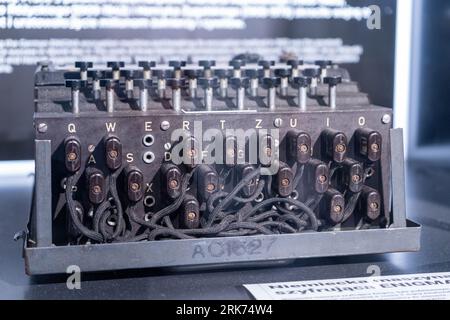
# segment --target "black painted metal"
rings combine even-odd
[[[122,96],[121,86],[116,86],[113,113],[107,113],[103,102],[92,102],[89,89],[81,89],[79,114],[71,114],[71,91],[62,84],[67,72],[42,72],[37,73],[35,122],[37,145],[44,146],[37,150],[37,185],[45,185],[51,178],[51,209],[37,206],[32,214],[32,223],[25,248],[25,255],[28,272],[32,274],[61,273],[70,264],[79,264],[87,271],[234,262],[285,259],[300,257],[334,256],[402,251],[414,251],[419,249],[420,228],[411,225],[407,228],[404,212],[391,212],[391,164],[397,170],[403,170],[401,149],[394,157],[395,161],[391,163],[391,149],[394,153],[396,148],[391,145],[391,123],[385,120],[393,117],[390,109],[371,105],[366,95],[358,90],[357,84],[347,79],[338,87],[337,109],[331,110],[328,106],[328,86],[319,84],[317,97],[308,97],[306,111],[300,110],[296,104],[296,90],[289,88],[287,99],[276,97],[276,110],[268,110],[266,91],[260,87],[258,98],[245,98],[245,110],[237,110],[235,104],[235,93],[230,88],[227,99],[213,98],[213,111],[205,111],[201,88],[197,99],[192,100],[183,95],[180,113],[171,108],[171,99],[158,100],[151,89],[147,111],[140,111],[137,101],[131,101]],[[358,159],[354,145],[355,131],[360,128],[369,128],[379,132],[383,138],[381,160],[374,165],[375,173],[366,184],[379,191],[382,197],[384,219],[377,220],[370,230],[355,230],[357,219],[351,219],[344,231],[305,233],[290,235],[260,236],[224,239],[172,240],[135,243],[67,245],[66,216],[63,194],[64,178],[69,175],[64,164],[65,158],[63,144],[67,137],[76,136],[82,145],[81,171],[89,164],[107,173],[103,142],[106,136],[113,135],[121,140],[123,153],[122,162],[136,167],[143,172],[144,181],[152,187],[145,193],[154,197],[157,205],[151,211],[163,208],[167,202],[160,190],[160,166],[167,161],[167,143],[173,143],[170,136],[174,130],[189,127],[189,131],[195,135],[194,125],[197,121],[204,129],[214,128],[222,130],[231,129],[279,130],[280,160],[286,162],[285,138],[289,132],[295,129],[307,132],[312,137],[313,157],[327,162],[322,149],[322,132],[329,128],[345,133],[349,142],[347,157]],[[52,241],[57,247],[35,245],[38,235],[34,226],[44,216],[52,234]],[[196,250],[210,251],[218,242],[220,249],[238,244],[245,251],[234,256],[219,255],[214,250],[204,259],[197,259]],[[51,177],[38,174],[50,165],[43,162],[51,151]],[[154,161],[148,165],[142,158],[148,151],[154,154]],[[298,244],[313,241],[318,245],[307,250]],[[149,211],[141,201],[136,208],[141,215]],[[143,137],[152,134],[153,143],[143,143]],[[393,131],[396,143],[400,148],[401,135]],[[80,200],[86,209],[89,203],[83,195]],[[273,241],[277,246],[266,249],[266,242]],[[403,180],[401,172],[398,178],[396,186],[401,186]],[[83,184],[79,184],[78,194],[84,194]],[[119,183],[120,192],[126,194],[125,188]],[[48,223],[48,214],[54,218],[52,223]],[[139,97],[139,91],[135,88],[134,97]],[[40,188],[37,198],[45,192]],[[166,97],[172,96],[168,87]],[[47,130],[39,130],[45,123]],[[340,73],[338,68],[329,73]],[[398,203],[393,208],[403,208]],[[163,128],[168,122],[171,128]],[[114,254],[115,259],[106,259]]]

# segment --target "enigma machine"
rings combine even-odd
[[[155,267],[171,267],[282,260],[301,258],[368,254],[419,250],[420,227],[405,219],[403,141],[401,129],[392,129],[392,109],[374,106],[345,70],[329,61],[306,62],[295,60],[278,63],[263,60],[250,64],[240,59],[221,65],[209,60],[187,65],[185,61],[170,61],[166,66],[150,61],[141,61],[135,66],[116,61],[100,67],[89,62],[76,62],[74,68],[60,69],[42,66],[35,75],[35,113],[36,177],[33,205],[24,247],[26,269],[29,274],[64,273],[69,266],[76,265],[84,272]]]

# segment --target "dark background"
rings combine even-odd
[[[363,45],[364,51],[360,63],[344,66],[349,69],[354,80],[360,82],[362,90],[368,93],[375,104],[391,107],[393,103],[395,40],[395,0],[372,0],[368,1],[348,1],[350,5],[363,6],[377,4],[382,8],[382,30],[369,30],[366,26],[366,21],[323,20],[273,20],[257,19],[247,20],[247,29],[235,31],[221,30],[210,31],[198,30],[194,31],[176,30],[86,30],[79,31],[63,30],[1,30],[0,39],[17,39],[21,38],[34,39],[61,38],[94,39],[109,38],[120,39],[133,37],[154,39],[175,38],[274,38],[278,37],[297,38],[342,38],[345,45]],[[33,159],[33,74],[36,68],[32,66],[19,67],[15,65],[13,74],[0,74],[0,94],[1,98],[0,107],[1,112],[0,121],[0,160]]]
[[[450,144],[450,31],[450,2],[447,0],[437,0],[433,1],[422,1],[422,6],[420,12],[420,20],[415,23],[419,24],[419,30],[415,35],[418,39],[418,44],[417,61],[412,67],[417,69],[416,79],[417,100],[412,102],[416,110],[416,116],[411,125],[415,131],[418,146],[434,146],[444,144]]]

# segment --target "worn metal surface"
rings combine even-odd
[[[27,274],[43,274],[64,273],[69,265],[78,265],[84,272],[159,267],[168,267],[266,261],[302,258],[327,257],[398,252],[419,251],[421,227],[411,222],[407,225],[406,219],[404,228],[395,224],[388,229],[357,230],[351,231],[308,233],[290,235],[260,236],[233,238],[223,238],[184,240],[173,240],[132,243],[103,244],[76,246],[42,247],[24,247],[24,253]],[[399,171],[393,177],[395,181],[394,185],[399,186],[404,178],[404,168],[403,161],[397,161],[403,158],[402,149],[398,144],[402,144],[402,130],[391,130],[393,145],[392,167]],[[406,208],[399,202],[404,201],[404,192],[394,193],[393,198],[394,207],[400,210]],[[393,215],[397,219],[404,217],[404,211]]]
[[[394,229],[384,229],[357,231],[309,233],[290,235],[264,236],[186,240],[176,240],[130,243],[106,244],[44,248],[25,248],[26,269],[28,274],[40,274],[65,273],[68,266],[77,265],[83,272],[158,267],[168,267],[246,262],[278,260],[302,258],[330,257],[395,252],[408,252],[420,250],[420,227],[414,223],[410,223],[408,228]]]
[[[52,244],[52,191],[51,180],[51,140],[37,140],[35,144],[35,155],[36,159],[35,166],[35,196],[34,200],[35,206],[33,207],[32,220],[33,241],[35,241],[35,245],[39,247],[46,247]]]
[[[394,196],[393,199],[393,207],[394,219],[393,223],[395,228],[402,228],[406,227],[406,208],[405,185],[405,177],[404,156],[403,133],[403,129],[395,129],[391,131],[391,135],[392,179],[392,188]]]
[[[54,196],[63,191],[60,187],[61,181],[67,174],[63,165],[64,157],[62,145],[67,136],[76,135],[82,143],[82,171],[89,160],[91,154],[88,150],[88,146],[101,146],[93,152],[96,162],[96,167],[107,172],[102,149],[102,138],[108,133],[107,126],[116,128],[111,132],[122,141],[124,158],[122,163],[127,164],[126,154],[133,154],[134,161],[128,164],[137,166],[143,172],[146,182],[153,183],[153,191],[151,195],[155,197],[157,205],[153,210],[159,210],[166,204],[159,189],[161,179],[159,173],[161,165],[166,162],[167,151],[164,147],[166,143],[173,143],[171,137],[173,131],[183,127],[183,123],[189,123],[189,129],[199,141],[207,129],[221,129],[224,123],[225,129],[260,130],[279,130],[280,152],[280,160],[285,161],[285,137],[289,131],[295,129],[307,132],[312,138],[314,158],[321,159],[321,134],[325,129],[330,128],[343,132],[349,139],[349,144],[353,145],[352,137],[357,128],[370,128],[381,133],[383,137],[383,154],[377,166],[376,175],[366,184],[382,192],[384,214],[389,219],[390,206],[389,199],[391,190],[390,161],[390,131],[392,124],[383,124],[381,120],[385,114],[393,115],[390,109],[368,105],[363,107],[339,107],[335,112],[325,107],[301,111],[297,108],[285,106],[272,112],[264,108],[242,112],[232,110],[214,111],[210,112],[196,111],[185,112],[178,115],[170,110],[159,110],[143,113],[139,111],[128,111],[116,112],[113,117],[101,112],[79,115],[51,113],[38,113],[35,119],[36,123],[46,122],[50,129],[45,133],[36,133],[37,139],[48,139],[52,141],[52,183]],[[148,151],[154,152],[155,158],[151,165],[143,162],[143,154]],[[142,138],[149,133],[153,134],[154,142],[151,147],[143,146]],[[170,130],[164,131],[159,127],[167,120],[170,124]],[[281,118],[283,125],[280,129],[275,127],[274,121]],[[356,158],[354,148],[349,148],[348,158]],[[145,131],[147,123],[151,123],[151,131]],[[75,128],[75,132],[68,132],[69,128]],[[142,204],[137,210],[144,212]],[[195,128],[196,121],[202,126]]]
[[[241,285],[247,284],[326,279],[335,279],[368,276],[368,269],[378,266],[382,275],[389,275],[442,272],[450,271],[450,214],[450,200],[447,195],[450,185],[450,170],[446,169],[445,163],[439,166],[429,162],[408,163],[406,174],[408,178],[407,191],[407,210],[409,218],[422,224],[421,239],[421,248],[419,252],[397,253],[389,254],[291,260],[289,264],[285,263],[271,262],[269,266],[263,262],[254,263],[251,267],[240,264],[229,264],[227,268],[222,266],[218,267],[148,268],[150,269],[82,273],[81,290],[68,290],[66,283],[68,275],[27,276],[24,271],[21,247],[21,243],[12,241],[15,232],[22,230],[26,224],[30,208],[34,179],[18,176],[0,180],[0,204],[2,218],[0,222],[0,299],[85,299],[89,300],[104,299],[184,299],[188,300],[217,299],[226,300],[253,299]]]
[[[329,108],[328,85],[318,84],[316,96],[308,96],[305,109],[296,105],[297,91],[288,87],[286,96],[274,95],[273,108],[269,108],[263,88],[254,97],[244,97],[239,109],[234,90],[228,88],[228,97],[212,97],[210,108],[204,108],[204,90],[199,90],[197,98],[191,99],[184,94],[178,109],[170,98],[157,97],[162,92],[149,91],[148,109],[142,111],[136,100],[124,93],[119,82],[107,103],[101,99],[93,99],[90,88],[82,88],[77,101],[71,101],[71,89],[65,87],[64,79],[76,78],[77,74],[66,71],[49,72],[43,71],[36,74],[35,103],[36,147],[37,151],[35,204],[32,212],[30,228],[24,250],[28,274],[64,273],[70,264],[78,265],[84,271],[115,270],[154,267],[205,265],[353,255],[406,251],[417,251],[420,246],[420,227],[412,223],[407,225],[404,198],[404,168],[401,130],[392,130],[392,113],[390,109],[371,105],[367,95],[359,90],[358,85],[347,77],[337,90],[336,108]],[[312,157],[332,165],[330,156],[324,149],[323,133],[330,129],[342,132],[349,140],[345,144],[347,158],[363,162],[373,172],[364,178],[364,184],[381,193],[381,203],[376,204],[382,215],[369,223],[364,218],[364,208],[355,208],[352,216],[336,231],[307,232],[298,234],[242,237],[236,238],[203,238],[188,240],[167,240],[124,243],[92,244],[68,239],[68,221],[65,206],[65,179],[76,170],[83,174],[89,166],[111,175],[105,159],[104,138],[113,134],[122,145],[120,171],[128,166],[135,166],[141,171],[146,188],[145,195],[153,197],[156,205],[150,208],[141,200],[133,208],[142,218],[146,213],[157,212],[168,205],[161,187],[161,165],[171,162],[169,150],[178,139],[171,136],[176,129],[188,131],[198,141],[204,141],[203,132],[208,129],[217,129],[224,135],[228,129],[272,133],[279,147],[280,161],[289,162],[286,137],[291,130],[302,130],[311,136]],[[374,130],[382,134],[381,160],[372,163],[358,152],[355,132],[361,128]],[[81,153],[77,169],[66,169],[65,139],[75,137],[80,145]],[[82,178],[73,190],[74,197],[86,211],[92,204],[86,196]],[[233,170],[231,178],[221,186],[225,191],[233,189],[236,178]],[[337,186],[330,181],[329,185],[339,189],[345,196],[345,181],[336,182]],[[146,135],[151,135],[152,143],[144,143]],[[118,181],[119,193],[124,191],[124,185]],[[74,104],[79,105],[78,113],[71,110]],[[329,225],[325,222],[322,230],[332,230]],[[145,157],[148,153],[154,155],[150,162]],[[323,208],[319,207],[317,215],[321,217]],[[138,96],[140,90],[134,89],[134,97]],[[168,88],[165,96],[169,97],[172,89]],[[190,191],[197,194],[196,186]],[[102,89],[102,98],[107,93]]]

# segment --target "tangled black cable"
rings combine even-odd
[[[204,223],[204,226],[210,227],[223,209],[227,207],[245,186],[252,182],[252,180],[259,176],[261,172],[261,168],[258,168],[253,171],[245,176],[227,196],[214,208]]]
[[[95,208],[92,220],[92,229],[88,227],[88,223],[83,224],[76,213],[75,203],[72,190],[79,180],[81,173],[77,173],[67,179],[66,199],[72,221],[81,234],[91,240],[99,243],[110,242],[130,242],[147,240],[170,239],[189,239],[201,237],[227,237],[262,234],[266,235],[275,234],[296,233],[306,231],[318,231],[324,222],[319,220],[315,211],[322,199],[322,195],[312,195],[304,202],[292,197],[285,198],[279,197],[271,188],[272,176],[261,176],[261,168],[256,168],[245,176],[230,192],[218,191],[211,195],[208,200],[200,204],[202,214],[200,222],[202,227],[195,229],[182,229],[172,220],[185,199],[189,196],[189,188],[196,171],[195,167],[191,172],[185,174],[182,179],[180,195],[169,205],[156,212],[140,213],[139,203],[130,203],[124,211],[117,189],[117,180],[120,171],[113,172],[108,178],[107,182],[108,190],[108,198]],[[344,219],[348,219],[354,211],[359,198],[360,194],[352,194],[344,212]],[[293,182],[295,192],[299,193],[304,170],[304,165],[297,167]],[[251,184],[257,184],[252,194],[244,196],[243,189]],[[127,221],[141,227],[136,230],[129,229]]]
[[[139,218],[134,207],[129,208],[130,219],[149,229],[148,240],[154,240],[161,238],[189,239],[195,237],[225,237],[245,235],[285,233],[293,233],[300,232],[309,227],[310,230],[317,231],[320,224],[312,208],[314,208],[320,200],[315,197],[306,204],[290,198],[272,198],[255,205],[251,205],[261,194],[268,182],[258,177],[262,174],[259,167],[248,174],[229,192],[220,191],[210,196],[204,207],[207,216],[202,219],[202,227],[198,229],[180,229],[173,226],[170,217],[180,206],[185,197],[188,186],[193,173],[184,176],[180,196],[169,206],[156,213],[150,214],[148,220]],[[278,210],[260,211],[267,207],[290,203],[296,210],[282,212]],[[254,193],[246,197],[239,196],[242,189],[251,183],[257,183]],[[296,176],[301,178],[304,166],[300,167]]]
[[[99,232],[103,238],[103,242],[108,241],[113,241],[119,239],[123,240],[127,238],[125,236],[126,230],[126,226],[122,204],[117,191],[117,179],[121,171],[117,171],[112,173],[107,180],[109,198],[100,204],[95,211],[92,223],[95,232]],[[110,222],[111,217],[115,217],[115,222],[108,225],[108,221]],[[108,226],[113,228],[112,234],[108,229]]]
[[[99,242],[103,242],[104,238],[99,232],[92,230],[86,227],[80,220],[76,211],[76,206],[75,202],[73,198],[73,190],[81,176],[81,171],[78,171],[73,175],[67,178],[66,182],[65,193],[66,202],[67,206],[70,216],[71,220],[76,228],[80,231],[81,234],[90,239]]]

